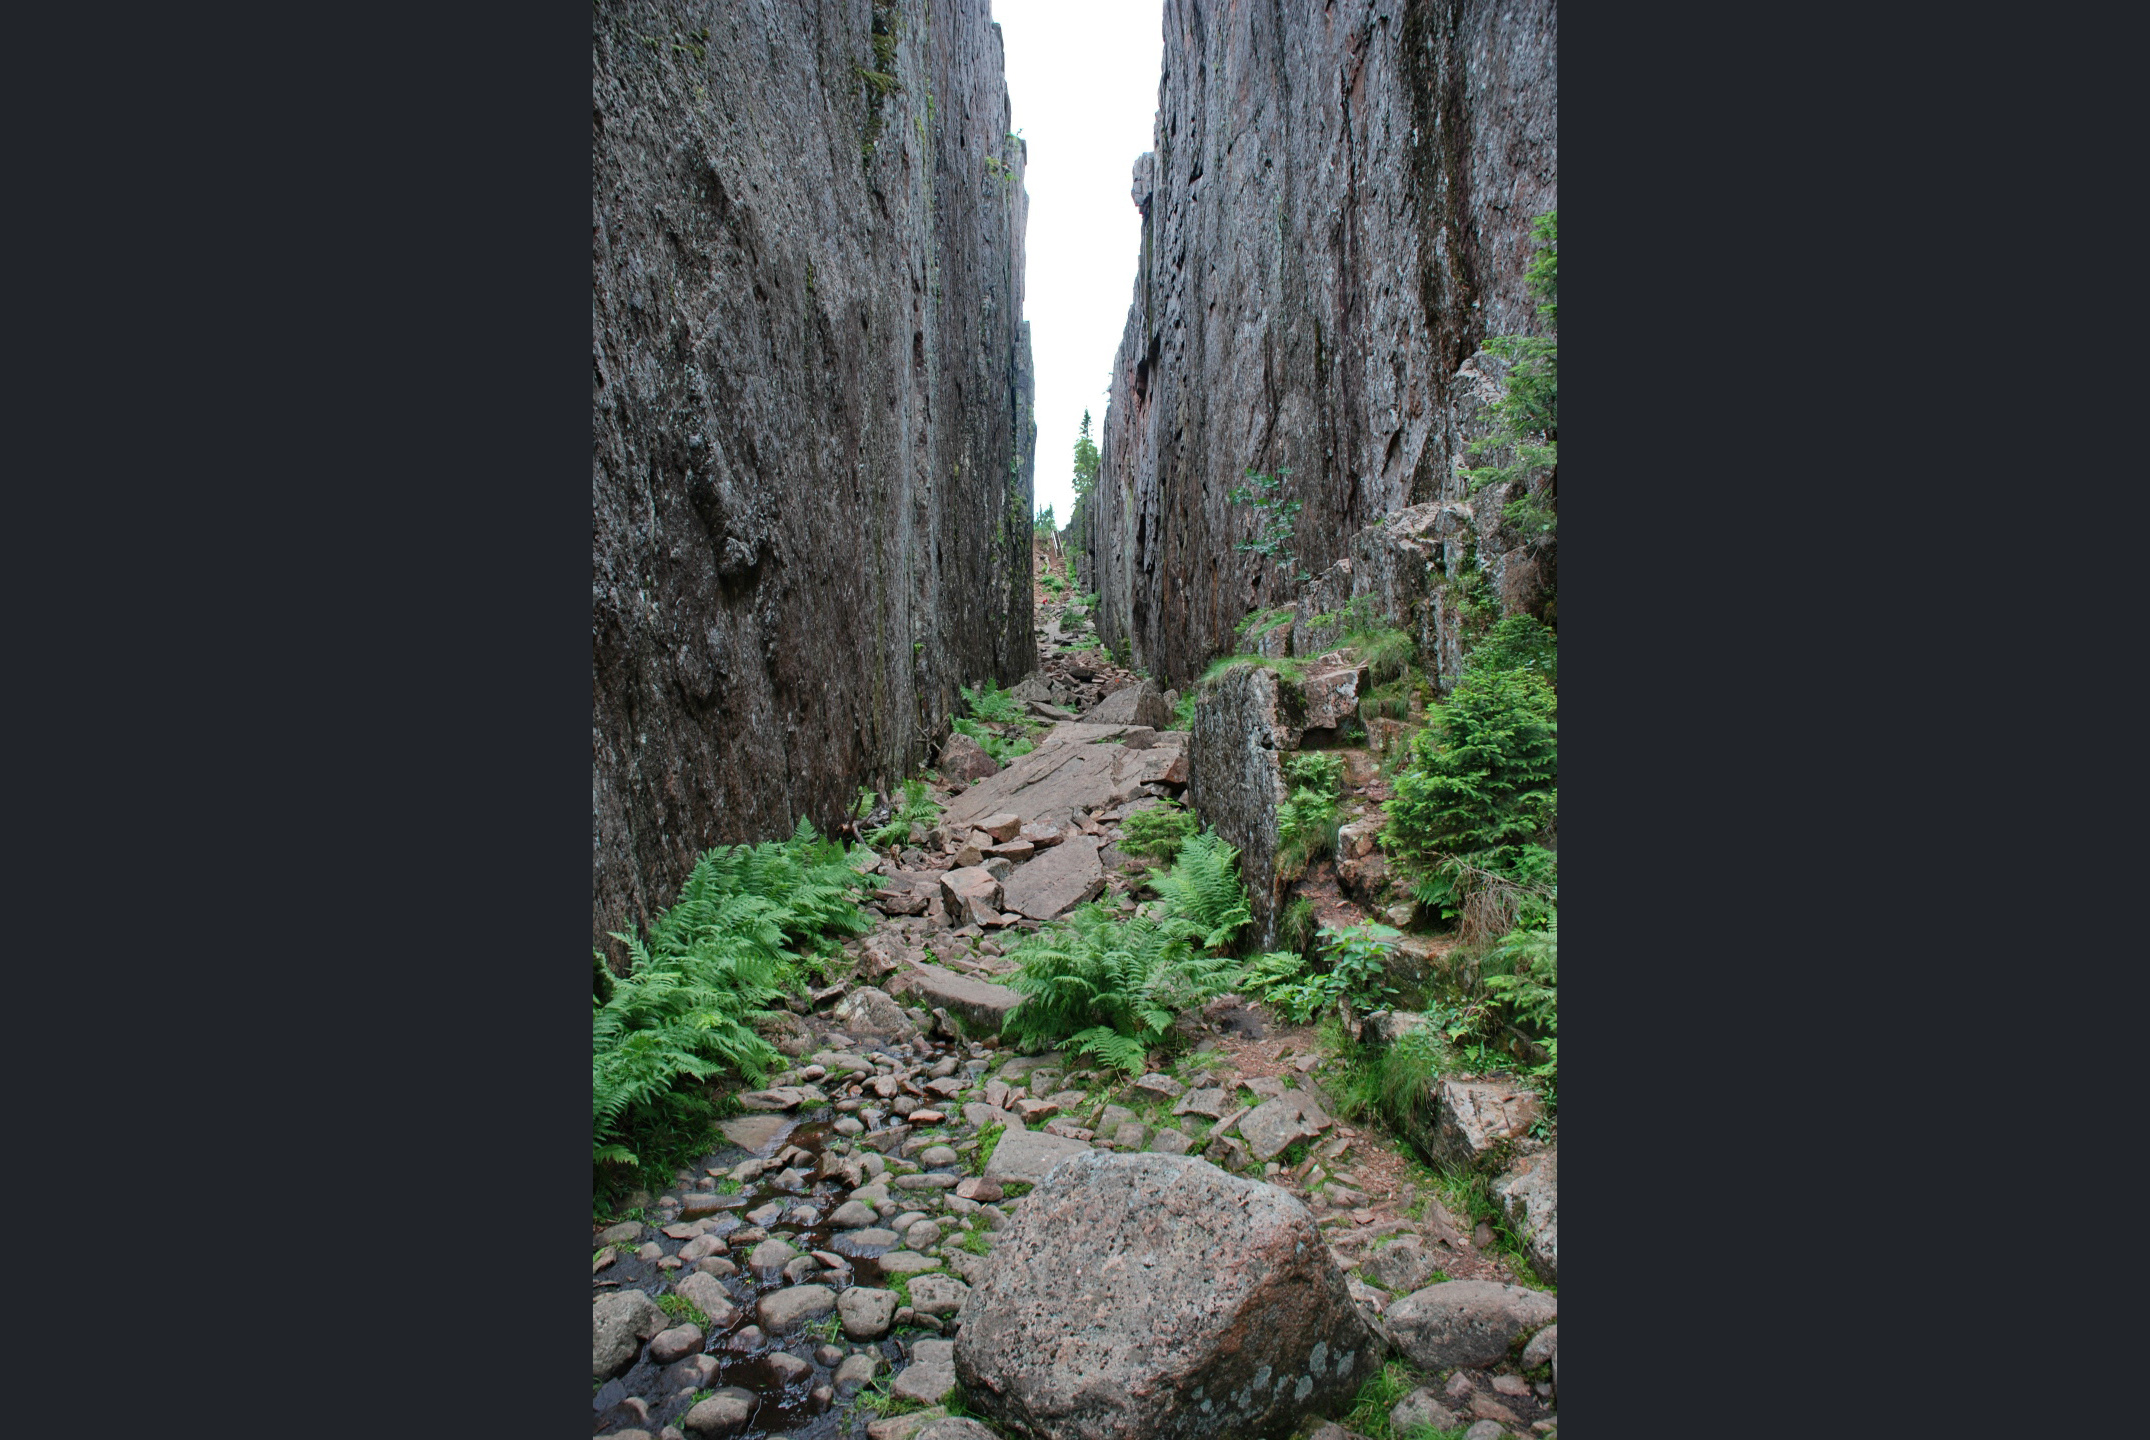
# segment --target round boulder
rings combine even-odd
[[[606,1379],[631,1367],[640,1353],[641,1341],[657,1334],[667,1326],[668,1319],[663,1310],[645,1293],[639,1290],[622,1290],[599,1297],[593,1304],[593,1379]]]
[[[1057,1164],[1001,1235],[993,1266],[967,1298],[955,1351],[955,1369],[976,1412],[1017,1432],[1119,1440],[1283,1433],[1307,1412],[1342,1408],[1381,1361],[1380,1344],[1350,1299],[1345,1280],[1305,1207],[1280,1189],[1232,1176],[1193,1157],[1089,1151]]]
[[[804,1323],[829,1314],[836,1309],[836,1293],[828,1287],[815,1284],[802,1284],[771,1292],[761,1297],[757,1308],[761,1324],[772,1334],[784,1334]]]
[[[1504,1358],[1517,1337],[1557,1320],[1557,1302],[1553,1297],[1517,1286],[1485,1281],[1448,1281],[1420,1290],[1389,1306],[1384,1320],[1398,1348],[1423,1370],[1488,1366]]]

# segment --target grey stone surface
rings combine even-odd
[[[895,1251],[878,1257],[876,1262],[887,1275],[906,1277],[941,1268],[942,1263],[939,1259],[908,1251]]]
[[[700,1350],[705,1338],[703,1331],[693,1324],[685,1324],[661,1331],[650,1340],[649,1357],[654,1364],[668,1365]]]
[[[831,1013],[831,1019],[851,1034],[885,1037],[906,1037],[915,1033],[915,1027],[894,1000],[879,988],[869,986],[853,990],[840,1001]]]
[[[856,1201],[847,1201],[833,1212],[829,1218],[829,1225],[836,1230],[853,1230],[873,1226],[878,1218],[873,1208]]]
[[[1137,726],[1158,730],[1170,729],[1172,715],[1156,686],[1147,679],[1113,692],[1080,718],[1086,723]]]
[[[1536,1095],[1521,1087],[1497,1082],[1447,1079],[1437,1082],[1434,1088],[1436,1127],[1432,1143],[1436,1158],[1458,1167],[1482,1170],[1498,1169],[1509,1158],[1515,1141],[1525,1136],[1541,1111]]]
[[[757,1398],[749,1389],[727,1386],[690,1408],[682,1423],[691,1434],[721,1438],[738,1434],[744,1430],[757,1404]]]
[[[604,1379],[628,1369],[640,1354],[641,1342],[659,1333],[668,1323],[668,1317],[649,1295],[640,1290],[626,1289],[599,1296],[593,1303],[593,1379]]]
[[[887,1362],[875,1351],[860,1351],[845,1358],[835,1369],[834,1384],[839,1395],[849,1396],[873,1381]]]
[[[1557,1285],[1557,1149],[1517,1160],[1513,1171],[1494,1186],[1512,1230],[1522,1239],[1531,1267],[1543,1281]]]
[[[1039,1131],[1032,1131],[1011,1126],[999,1139],[983,1173],[985,1179],[1004,1185],[1010,1182],[1038,1183],[1057,1164],[1068,1157],[1089,1152],[1091,1147],[1083,1142]]]
[[[1365,1277],[1397,1297],[1407,1295],[1428,1286],[1439,1267],[1437,1259],[1417,1236],[1405,1236],[1384,1247],[1374,1250],[1366,1256],[1360,1267]]]
[[[1295,747],[1303,730],[1304,704],[1296,688],[1272,670],[1249,665],[1231,670],[1203,689],[1195,711],[1189,798],[1202,823],[1239,850],[1241,875],[1248,892],[1255,942],[1263,949],[1274,947],[1282,897],[1275,876],[1279,806],[1288,798],[1279,755]]]
[[[960,684],[1034,668],[1030,564],[1034,429],[1029,339],[1022,304],[1027,205],[1024,142],[1013,136],[998,33],[985,0],[909,1],[884,16],[898,41],[884,63],[870,29],[885,6],[713,6],[698,20],[656,0],[623,0],[592,23],[593,947],[624,961],[612,931],[633,933],[669,903],[706,846],[781,837],[804,815],[826,831],[844,820],[862,779],[916,771]],[[885,64],[896,82],[886,93],[857,79],[861,63]],[[706,43],[669,39],[707,21]]]
[[[1097,837],[1075,834],[1021,867],[1002,885],[1005,908],[1033,919],[1048,920],[1098,895],[1105,885],[1104,869],[1097,856],[1102,843]]]
[[[1390,1306],[1384,1319],[1396,1344],[1412,1362],[1427,1370],[1490,1365],[1505,1357],[1512,1342],[1522,1333],[1553,1322],[1557,1317],[1557,1301],[1544,1293],[1488,1281],[1448,1281],[1415,1292]]]
[[[956,973],[938,965],[922,964],[914,968],[909,993],[927,1005],[942,1007],[961,1017],[968,1032],[973,1035],[998,1033],[1007,1016],[1024,999],[1019,993],[1007,987]],[[997,902],[1004,887],[996,883],[994,887]]]
[[[804,1323],[825,1316],[836,1309],[837,1293],[825,1285],[799,1284],[764,1294],[757,1303],[757,1312],[760,1323],[770,1334],[785,1334]]]
[[[1304,1414],[1342,1406],[1380,1362],[1379,1342],[1353,1305],[1344,1282],[1304,1207],[1278,1188],[1235,1178],[1191,1157],[1097,1152],[1070,1159],[1026,1198],[995,1250],[993,1267],[971,1294],[956,1347],[956,1367],[972,1410],[1007,1430],[1055,1435],[1184,1437],[1284,1433]]]
[[[1455,1429],[1459,1422],[1453,1411],[1442,1403],[1438,1395],[1430,1386],[1420,1386],[1391,1408],[1390,1421],[1393,1433],[1400,1434],[1416,1426],[1429,1426],[1441,1430]]]
[[[919,1313],[943,1318],[959,1314],[970,1291],[970,1286],[964,1282],[942,1275],[925,1274],[908,1283],[914,1308]]]
[[[845,1336],[854,1341],[868,1341],[877,1340],[888,1333],[898,1301],[894,1292],[877,1288],[855,1286],[842,1291],[837,1302]]]
[[[911,1347],[911,1363],[897,1374],[890,1386],[890,1394],[926,1405],[939,1404],[956,1386],[958,1378],[953,1359],[955,1342],[944,1340],[920,1340]]]
[[[1273,1159],[1297,1140],[1316,1138],[1334,1123],[1312,1098],[1302,1091],[1288,1090],[1260,1104],[1238,1121],[1238,1133],[1255,1159],[1265,1162]]]
[[[707,1315],[716,1329],[723,1330],[736,1315],[737,1309],[719,1278],[706,1272],[697,1271],[680,1280],[674,1287],[679,1295]]]
[[[1557,1324],[1548,1326],[1534,1335],[1526,1345],[1521,1358],[1522,1367],[1527,1370],[1551,1362],[1557,1350]]]
[[[950,734],[942,745],[936,764],[939,773],[949,780],[968,782],[978,781],[999,773],[1001,767],[975,738],[959,732]]]
[[[915,1433],[911,1440],[999,1440],[992,1430],[970,1417],[946,1416],[932,1421]]]
[[[1003,886],[999,878],[981,865],[973,864],[945,872],[941,878],[942,897],[951,918],[962,924],[986,925],[999,923]],[[932,1003],[942,1003],[936,997]]]
[[[1138,160],[1131,195],[1143,217],[1142,270],[1114,366],[1098,487],[1077,542],[1083,585],[1100,593],[1097,630],[1168,684],[1182,685],[1234,646],[1233,627],[1248,611],[1295,599],[1297,574],[1355,562],[1343,599],[1364,589],[1403,617],[1444,687],[1455,677],[1467,625],[1425,568],[1459,566],[1468,540],[1504,609],[1527,607],[1551,555],[1534,555],[1501,516],[1507,494],[1470,495],[1455,471],[1492,385],[1481,349],[1490,334],[1544,331],[1522,278],[1532,252],[1531,220],[1557,204],[1556,7],[1552,0],[1463,0],[1432,10],[1374,0],[1235,12],[1233,24],[1168,20],[1153,151]],[[1257,517],[1229,498],[1247,471],[1291,470],[1285,493],[1302,504],[1286,565],[1232,548],[1255,533]],[[1361,540],[1383,516],[1443,503],[1463,512],[1448,534],[1385,573],[1361,560]],[[1312,656],[1334,646],[1336,625],[1308,634],[1310,616],[1339,609],[1336,589],[1295,618],[1291,654]]]

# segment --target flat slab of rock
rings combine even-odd
[[[727,1140],[751,1152],[765,1154],[797,1124],[795,1119],[786,1115],[765,1113],[735,1117],[720,1122],[718,1128]]]
[[[940,1269],[942,1263],[939,1259],[907,1251],[897,1251],[877,1257],[877,1262],[886,1275],[906,1277]]]
[[[940,1317],[956,1316],[960,1313],[970,1292],[970,1286],[959,1280],[946,1276],[926,1274],[919,1277],[909,1284],[914,1309],[919,1313]]]
[[[1267,1163],[1297,1140],[1317,1137],[1334,1123],[1311,1098],[1298,1091],[1286,1091],[1251,1110],[1238,1121],[1238,1133],[1256,1160]]]
[[[783,1334],[807,1322],[832,1313],[836,1309],[837,1295],[829,1287],[817,1284],[799,1284],[762,1295],[757,1304],[758,1319],[763,1328],[772,1334]]]
[[[1512,1230],[1522,1239],[1531,1265],[1542,1281],[1557,1284],[1557,1149],[1519,1161],[1514,1171],[1495,1184],[1494,1192],[1501,1201]]]
[[[1030,1194],[995,1248],[993,1266],[970,1296],[956,1348],[956,1369],[971,1408],[1010,1431],[1036,1434],[1181,1440],[1226,1435],[1284,1434],[1308,1411],[1341,1409],[1380,1362],[1380,1344],[1352,1302],[1344,1280],[1303,1205],[1278,1188],[1232,1177],[1193,1157],[1093,1152],[1063,1163]]]
[[[1098,837],[1074,834],[1016,870],[1002,886],[1004,908],[1033,919],[1044,920],[1053,918],[1098,895],[1105,885],[1105,872],[1097,854],[1103,843]]]
[[[1413,1293],[1389,1306],[1385,1319],[1394,1341],[1411,1361],[1426,1370],[1487,1366],[1504,1359],[1516,1337],[1557,1320],[1557,1300],[1551,1296],[1516,1286],[1484,1281],[1448,1281]]]
[[[1172,1115],[1197,1114],[1214,1120],[1220,1119],[1236,1108],[1230,1092],[1222,1087],[1204,1087],[1191,1090],[1172,1107]]]
[[[890,1387],[891,1395],[928,1405],[938,1404],[955,1388],[958,1378],[954,1363],[955,1342],[944,1340],[919,1340],[912,1346],[911,1363],[896,1376]]]
[[[922,964],[915,967],[909,993],[920,998],[928,1008],[939,1006],[961,1017],[970,1033],[998,1034],[1008,1013],[1021,1003],[1023,995],[1007,987],[960,975],[939,965]],[[961,1090],[963,1082],[952,1076],[934,1086],[951,1094]]]
[[[1003,1133],[986,1165],[983,1178],[1000,1185],[1016,1182],[1038,1184],[1058,1164],[1072,1156],[1090,1153],[1091,1147],[1085,1143],[1045,1132],[1022,1129],[1018,1121]]]
[[[1539,1117],[1540,1107],[1535,1094],[1516,1086],[1484,1081],[1442,1080],[1435,1087],[1436,1131],[1432,1141],[1436,1157],[1459,1167],[1483,1170],[1499,1167],[1506,1159],[1515,1140],[1523,1136]]]

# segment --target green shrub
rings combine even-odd
[[[1244,617],[1235,629],[1235,635],[1243,644],[1254,645],[1272,631],[1291,625],[1296,615],[1296,607],[1289,605],[1255,611]]]
[[[1492,459],[1494,463],[1465,467],[1462,472],[1474,493],[1490,485],[1532,478],[1540,470],[1557,468],[1557,339],[1504,334],[1487,339],[1485,349],[1509,365],[1504,395],[1484,412],[1492,424],[1488,434],[1468,446],[1469,459]],[[1536,217],[1532,231],[1539,248],[1526,273],[1526,285],[1540,300],[1539,315],[1557,327],[1557,211]],[[1506,505],[1503,518],[1533,536],[1549,535],[1557,525],[1554,512],[1544,499],[1525,492]]]
[[[1396,777],[1393,799],[1388,803],[1387,849],[1429,867],[1416,895],[1420,902],[1454,911],[1462,896],[1457,887],[1475,876],[1507,877],[1538,888],[1548,882],[1551,853],[1536,842],[1550,833],[1557,811],[1557,745],[1553,692],[1539,676],[1527,670],[1487,670],[1467,669],[1446,704],[1430,713],[1431,724],[1414,739],[1410,760]]]
[[[1530,1069],[1529,1074],[1540,1082],[1549,1119],[1557,1103],[1557,913],[1547,918],[1542,928],[1511,930],[1487,954],[1483,967],[1484,987],[1510,1018],[1537,1040],[1547,1053],[1547,1061]]]
[[[951,721],[952,729],[977,741],[981,748],[995,761],[1003,764],[1012,759],[1032,752],[1036,746],[1027,736],[1008,737],[972,719],[965,717],[954,717]]]
[[[1377,685],[1389,684],[1400,680],[1407,674],[1416,654],[1416,644],[1412,637],[1402,630],[1383,627],[1354,630],[1343,637],[1341,644],[1353,651],[1357,659],[1368,666],[1372,683]]]
[[[1237,866],[1238,851],[1213,833],[1206,831],[1183,841],[1177,861],[1170,871],[1153,875],[1152,883],[1166,906],[1170,924],[1186,927],[1185,933],[1203,950],[1226,951],[1232,947],[1240,931],[1252,923],[1247,894],[1239,876]]]
[[[1481,670],[1525,670],[1541,676],[1550,684],[1557,684],[1557,640],[1555,634],[1530,615],[1520,614],[1500,619],[1473,649],[1466,662],[1469,667]]]
[[[982,687],[976,689],[962,687],[959,692],[972,717],[983,722],[999,724],[1022,723],[1027,715],[1023,704],[989,678]]]
[[[1401,933],[1388,926],[1365,924],[1337,929],[1324,929],[1320,935],[1319,968],[1298,954],[1283,951],[1264,954],[1242,972],[1239,985],[1264,1000],[1295,1024],[1303,1024],[1347,998],[1357,1009],[1370,1010],[1386,1004],[1395,992],[1386,982],[1387,962]]]
[[[675,904],[655,919],[641,942],[618,933],[632,960],[628,974],[613,978],[610,995],[593,1006],[593,1157],[597,1164],[650,1169],[673,1163],[675,1150],[706,1138],[709,1101],[675,1089],[681,1080],[707,1081],[728,1067],[759,1084],[778,1053],[750,1027],[793,979],[794,947],[832,932],[859,934],[871,927],[853,896],[874,882],[851,869],[841,846],[820,838],[804,820],[789,841],[711,849],[700,858]]]
[[[1152,808],[1145,809],[1128,816],[1122,824],[1118,848],[1129,853],[1147,855],[1169,862],[1177,856],[1184,843],[1197,832],[1198,824],[1195,816],[1177,804],[1163,802]]]

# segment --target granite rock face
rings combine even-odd
[[[1024,146],[1012,136],[999,33],[983,0],[928,0],[862,0],[826,6],[604,0],[593,12],[593,946],[621,959],[607,932],[639,924],[670,901],[703,848],[787,836],[801,816],[833,828],[863,781],[887,784],[926,761],[963,683],[1015,681],[1034,668],[1030,576],[1033,436],[1030,346],[1023,314]]]
[[[1259,931],[1257,942],[1262,950],[1274,946],[1281,897],[1275,878],[1275,855],[1279,841],[1278,808],[1287,798],[1281,754],[1296,747],[1304,729],[1304,701],[1296,687],[1272,670],[1245,665],[1229,672],[1204,689],[1195,712],[1189,798],[1202,822],[1239,850],[1241,873],[1247,883],[1250,912]]]
[[[1556,0],[1344,0],[1223,8],[1202,0],[1165,0],[1163,69],[1153,151],[1135,162],[1131,198],[1144,217],[1140,264],[1101,439],[1102,469],[1076,537],[1085,586],[1100,592],[1098,631],[1166,683],[1182,685],[1234,645],[1233,628],[1247,612],[1294,601],[1304,575],[1321,576],[1354,553],[1354,537],[1406,507],[1451,508],[1435,559],[1448,576],[1475,566],[1508,613],[1537,607],[1554,577],[1551,546],[1530,547],[1500,519],[1506,493],[1469,495],[1455,468],[1504,378],[1483,343],[1498,333],[1546,333],[1524,281],[1534,217],[1556,207]],[[1228,499],[1247,471],[1290,471],[1283,494],[1302,503],[1286,564],[1232,548],[1255,535],[1255,512]],[[1460,618],[1450,602],[1430,612],[1441,632],[1421,650],[1448,683]],[[1334,607],[1301,605],[1301,622]],[[1374,583],[1352,573],[1349,594]]]
[[[1345,1281],[1304,1207],[1277,1188],[1233,1177],[1193,1157],[1095,1152],[1063,1162],[1026,1200],[994,1251],[994,1265],[968,1297],[954,1365],[972,1408],[1007,1432],[1089,1440],[1286,1434],[1302,1415],[1347,1405],[1362,1380],[1381,1363],[1380,1343],[1351,1302]]]

